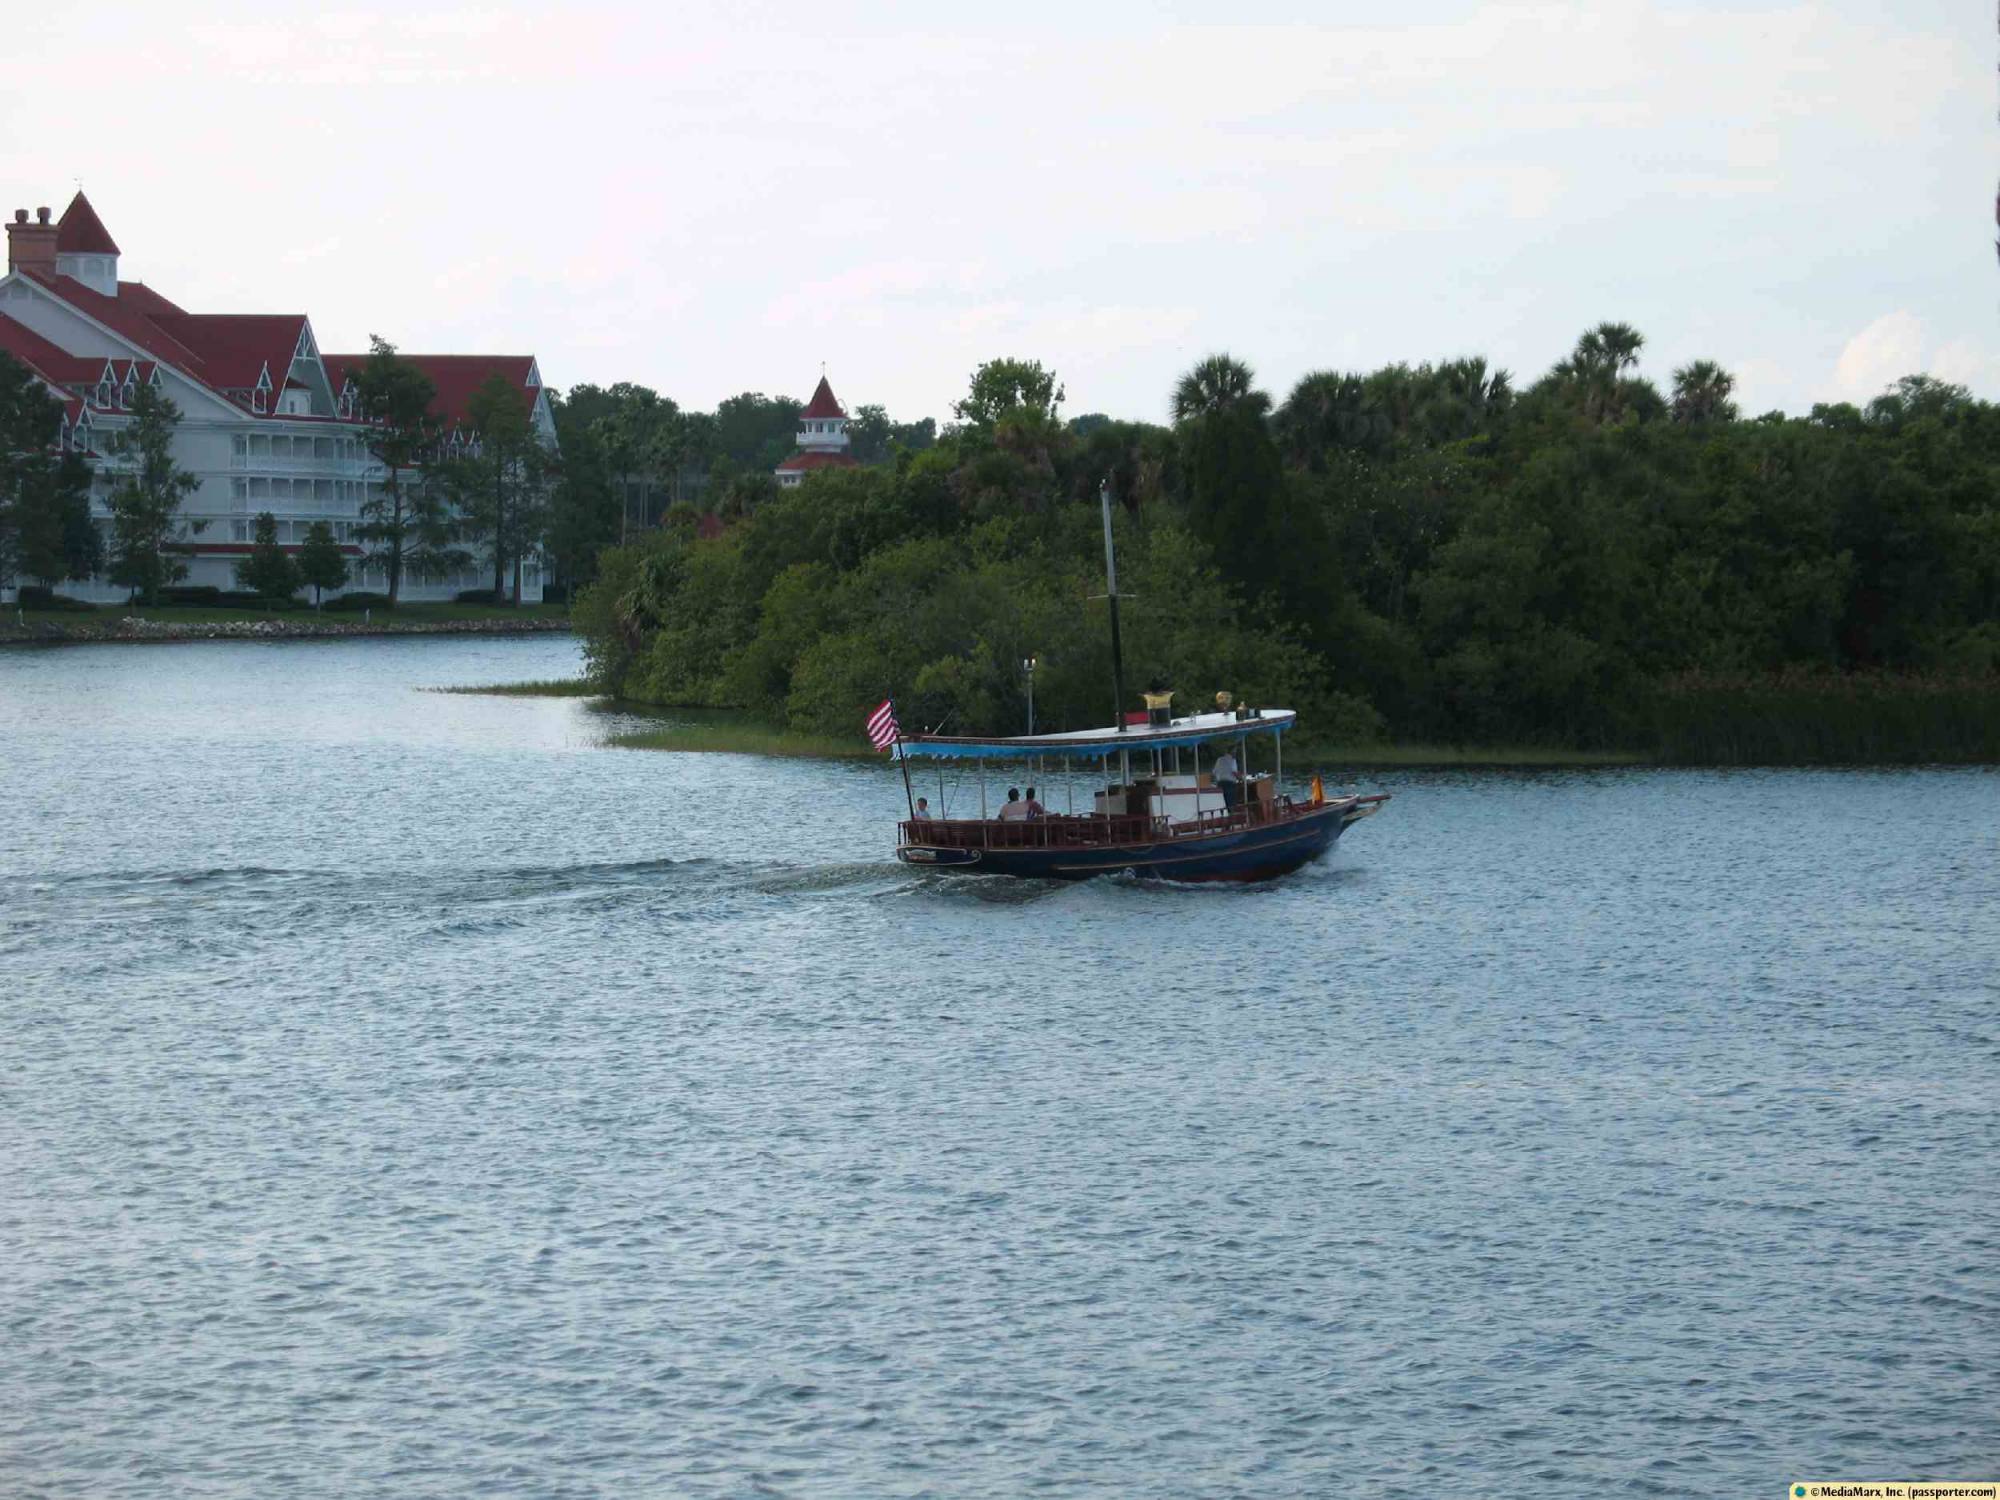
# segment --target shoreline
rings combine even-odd
[[[304,619],[278,618],[198,621],[158,620],[129,615],[114,621],[92,622],[87,625],[39,621],[21,625],[0,618],[0,647],[102,644],[145,644],[225,640],[297,640],[403,636],[521,635],[572,632],[572,625],[566,617],[546,617],[365,621],[315,617]]]
[[[1288,759],[1305,768],[1320,762],[1353,769],[1400,768],[1589,769],[1628,768],[1661,764],[1656,758],[1633,752],[1587,752],[1531,747],[1447,747],[1422,744],[1353,746],[1305,744],[1288,753]],[[879,760],[882,756],[864,741],[806,734],[753,724],[687,723],[612,735],[607,742],[610,748],[691,753],[745,754],[837,760]],[[630,712],[644,707],[598,695],[607,709]],[[454,691],[507,691],[507,684],[491,688]]]
[[[1342,771],[1435,770],[1595,771],[1618,770],[1908,770],[1932,768],[1970,769],[1991,767],[1995,762],[1941,757],[1922,759],[1691,760],[1638,751],[1583,751],[1519,746],[1461,747],[1422,744],[1350,745],[1309,743],[1287,746],[1286,763],[1304,775],[1317,768]],[[689,724],[613,734],[604,742],[609,749],[750,755],[833,760],[879,760],[883,757],[861,740],[850,741],[756,726]],[[562,696],[597,697],[606,710],[640,714],[649,708],[578,690]],[[495,689],[464,688],[454,692],[491,692]]]

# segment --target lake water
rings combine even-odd
[[[1313,869],[1261,889],[1009,885],[906,873],[889,855],[902,787],[884,766],[612,751],[583,702],[432,695],[423,686],[572,675],[573,642],[479,639],[70,648],[0,653],[0,1492],[12,1496],[779,1496],[1774,1495],[1793,1478],[1989,1477],[2000,1461],[2000,777],[1985,771],[1329,774],[1396,799]]]

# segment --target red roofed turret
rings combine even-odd
[[[832,392],[827,377],[823,374],[810,401],[801,413],[803,418],[843,418],[847,416]]]
[[[107,297],[117,297],[117,271],[119,249],[84,194],[79,190],[56,226],[56,273],[72,279]]]
[[[120,255],[119,248],[82,191],[78,191],[57,224],[57,253],[74,253]]]
[[[801,412],[797,437],[797,451],[774,471],[782,487],[790,488],[800,483],[809,471],[817,468],[857,466],[857,461],[849,451],[850,440],[847,431],[847,415],[834,395],[826,377],[822,375],[810,401]]]

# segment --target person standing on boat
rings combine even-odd
[[[914,820],[930,820],[931,816],[928,806],[927,798],[918,797],[915,802],[913,813]]]
[[[1212,779],[1223,795],[1226,808],[1233,810],[1237,807],[1240,796],[1240,771],[1232,750],[1226,747],[1212,765]]]

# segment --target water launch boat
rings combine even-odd
[[[983,738],[901,733],[892,699],[878,706],[867,725],[872,742],[900,758],[911,817],[899,825],[898,859],[913,866],[960,872],[1065,879],[1121,872],[1177,881],[1257,881],[1290,873],[1326,852],[1351,824],[1377,811],[1388,795],[1325,798],[1317,775],[1310,796],[1297,800],[1282,790],[1282,736],[1297,721],[1293,710],[1234,708],[1228,694],[1218,694],[1217,711],[1175,718],[1169,693],[1148,693],[1145,712],[1126,712],[1109,486],[1101,489],[1114,694],[1120,717],[1111,727],[1019,737]],[[909,774],[912,757],[973,760],[979,768],[979,818],[945,818],[942,777],[939,808],[927,811],[917,799]],[[1059,766],[1064,780],[1061,797],[1050,786],[1048,807],[1030,794],[990,815],[984,771],[992,759]],[[1250,748],[1269,736],[1271,770],[1249,775]],[[1088,808],[1078,809],[1075,784],[1078,765],[1096,774],[1087,790]],[[1201,765],[1204,748],[1213,754],[1208,770]]]
[[[1025,816],[991,817],[982,773],[978,818],[914,817],[900,824],[897,857],[909,865],[962,872],[1067,879],[1121,872],[1177,881],[1257,881],[1290,873],[1326,852],[1350,825],[1375,812],[1387,795],[1294,799],[1281,790],[1282,736],[1297,720],[1292,710],[1267,709],[1244,716],[1222,711],[1173,718],[1155,713],[1144,723],[1028,737],[981,739],[919,735],[899,742],[905,759],[931,757],[1034,762],[1061,767],[1058,781],[1041,789],[1048,808]],[[1252,741],[1268,735],[1273,769],[1243,774]],[[1078,764],[1088,773],[1086,811],[1077,808]],[[1204,746],[1219,751],[1206,770],[1201,766]],[[1216,781],[1216,763],[1223,764],[1225,781]]]

